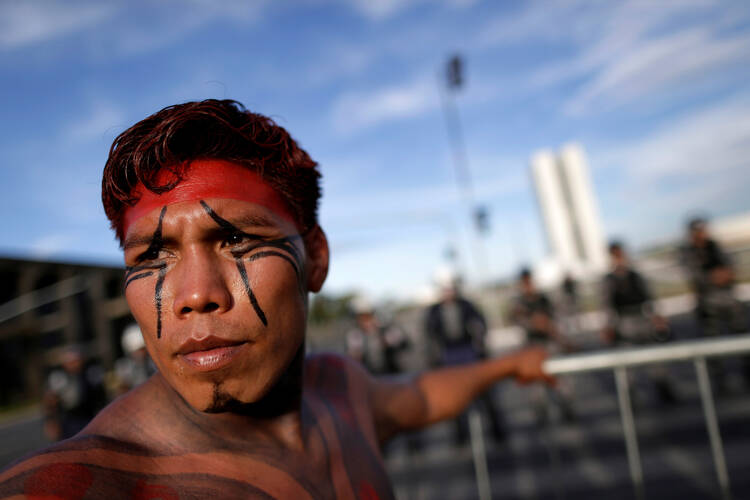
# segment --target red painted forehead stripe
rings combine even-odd
[[[141,194],[139,201],[133,206],[126,209],[123,219],[123,234],[127,234],[129,227],[137,220],[158,208],[175,203],[213,198],[223,198],[249,202],[266,207],[282,218],[297,226],[294,216],[282,197],[256,173],[246,167],[224,160],[207,159],[192,161],[181,182],[171,190],[157,195],[140,184],[134,189]],[[166,180],[166,173],[157,180],[161,183]]]

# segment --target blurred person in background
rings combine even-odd
[[[413,347],[408,336],[401,326],[392,321],[385,320],[380,312],[376,310],[372,303],[366,296],[358,295],[351,301],[350,306],[355,318],[355,325],[346,333],[346,346],[347,354],[360,363],[372,374],[382,376],[394,376],[404,371],[403,355]],[[423,438],[419,432],[414,432],[407,435],[407,447],[410,453],[415,453],[421,450]],[[390,449],[387,445],[383,450],[384,457],[389,454]]]
[[[531,272],[528,268],[524,268],[519,272],[518,284],[519,292],[512,306],[510,315],[512,322],[519,326],[525,331],[527,344],[553,346],[559,350],[572,350],[572,346],[559,330],[555,322],[555,312],[553,304],[546,294],[537,289]]]
[[[378,314],[371,302],[363,296],[353,298],[351,305],[355,318],[355,326],[347,332],[346,337],[347,351],[348,355],[365,366],[370,373],[378,375],[393,375],[402,372],[401,355],[410,348],[411,343],[405,331],[393,321],[384,321]]]
[[[69,438],[83,429],[96,414],[106,403],[106,393],[104,385],[103,371],[97,363],[87,363],[81,347],[77,346],[68,346],[62,353],[60,367],[51,371],[48,377],[47,388],[43,401],[45,417],[44,429],[46,437],[53,441]]]
[[[0,473],[0,497],[67,498],[315,498],[395,498],[379,448],[397,434],[454,418],[495,383],[510,376],[524,382],[550,379],[542,367],[547,354],[540,349],[518,351],[501,357],[446,367],[402,378],[372,376],[349,357],[332,354],[305,355],[309,294],[320,291],[329,270],[328,240],[318,222],[317,209],[321,192],[319,167],[284,129],[267,117],[249,111],[234,100],[210,100],[172,105],[142,120],[116,138],[103,172],[102,195],[105,211],[124,251],[126,301],[142,332],[147,349],[158,369],[156,374],[106,407],[75,437],[24,458]]]
[[[568,352],[574,350],[572,345],[560,330],[555,321],[555,313],[553,304],[546,294],[539,290],[536,286],[531,270],[527,268],[522,268],[518,276],[518,294],[514,301],[510,311],[510,317],[512,322],[524,330],[525,336],[525,344],[530,347],[541,347],[552,353],[557,352]],[[540,385],[534,388],[531,393],[532,400],[540,419],[544,420],[548,419],[548,413],[547,402],[548,396],[556,403],[564,419],[570,421],[575,418],[570,401],[572,390],[572,386],[570,382],[559,381],[557,389],[548,391],[547,387]]]
[[[650,292],[644,277],[633,268],[622,243],[618,241],[614,241],[609,244],[608,250],[611,261],[611,271],[604,277],[603,288],[603,304],[607,312],[607,325],[603,333],[603,338],[606,343],[618,346],[628,346],[643,345],[666,341],[671,337],[671,331],[667,321],[656,312]],[[673,389],[667,378],[666,370],[662,367],[653,365],[646,369],[661,401],[667,403],[674,403],[676,399]]]
[[[116,395],[121,395],[143,383],[152,375],[156,372],[156,368],[148,354],[144,340],[140,328],[134,323],[126,327],[121,338],[121,343],[125,356],[116,361],[114,370]]]
[[[566,273],[561,284],[561,288],[563,299],[569,309],[574,311],[577,310],[579,297],[578,296],[578,283],[570,273]]]
[[[695,314],[704,337],[747,332],[747,313],[745,307],[736,297],[734,293],[735,276],[731,261],[716,240],[710,237],[706,220],[702,218],[695,218],[689,221],[687,228],[687,241],[682,250],[683,263],[688,273],[696,299],[696,307]],[[714,360],[709,363],[718,392],[724,392],[726,388],[724,367],[720,360]],[[750,358],[746,357],[743,361],[743,373],[746,385],[750,388]]]
[[[483,315],[475,305],[460,293],[460,276],[455,271],[448,269],[440,269],[436,275],[436,283],[440,289],[440,300],[427,309],[424,322],[425,337],[429,345],[430,364],[435,367],[455,366],[487,358],[486,338],[487,324]],[[488,390],[478,400],[489,419],[493,437],[498,444],[506,438],[506,431],[502,416],[494,400],[492,391]],[[456,421],[455,439],[458,444],[465,444],[468,438],[468,423],[467,416],[464,412]]]
[[[566,335],[574,335],[580,333],[581,327],[578,315],[580,311],[579,296],[579,284],[572,274],[568,272],[564,276],[560,289],[560,307],[565,328]]]

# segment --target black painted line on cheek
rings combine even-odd
[[[279,248],[284,249],[293,255],[294,259],[299,262],[303,259],[302,258],[297,247],[293,244],[293,240],[301,239],[301,235],[293,235],[269,242],[274,246],[276,246]]]
[[[132,281],[145,277],[149,276],[153,274],[152,270],[158,270],[162,267],[163,263],[159,263],[155,264],[146,264],[134,266],[127,266],[125,270],[125,277],[124,275],[125,283],[123,289],[126,290]],[[149,271],[147,272],[140,273],[141,271]]]
[[[274,256],[279,257],[288,262],[295,272],[299,292],[304,296],[305,292],[305,281],[302,276],[299,262],[280,252],[270,250],[266,250],[250,255],[252,256],[247,257],[247,261],[250,262],[263,258]],[[235,255],[235,259],[241,256]],[[272,246],[272,248],[277,248],[276,246]]]
[[[161,265],[161,263],[152,263],[148,264],[145,264],[133,266],[126,266],[126,275],[131,275],[131,274],[145,270],[151,270],[158,269]]]
[[[304,283],[301,275],[303,268],[302,260],[298,250],[291,241],[302,237],[299,234],[262,243],[247,251],[242,253],[233,253],[238,270],[241,276],[249,299],[256,313],[264,325],[267,326],[267,319],[255,296],[250,285],[246,269],[242,260],[245,254],[259,248],[266,247],[276,248],[287,252],[293,257],[290,258],[285,255],[270,251],[261,252],[255,256],[251,256],[250,260],[273,255],[284,258],[293,268],[297,277],[300,292],[304,294]],[[203,199],[199,201],[204,210],[218,226],[225,230],[245,234],[245,233],[217,214]]]
[[[166,263],[163,266],[159,268],[159,272],[155,287],[155,296],[154,300],[157,313],[157,339],[161,339],[162,319],[161,315],[162,303],[162,289],[166,274]]]
[[[241,276],[249,299],[256,313],[263,324],[267,327],[267,319],[265,314],[261,308],[250,286],[248,275],[241,257],[235,257],[235,261],[239,272]]]
[[[280,252],[269,250],[258,252],[246,258],[247,261],[250,262],[266,257],[275,256],[279,257],[287,261],[293,268],[299,281],[300,278],[300,271],[297,266],[294,260],[288,256]]]
[[[157,339],[161,339],[162,319],[161,311],[162,307],[162,289],[166,274],[167,264],[162,262],[159,266],[158,277],[155,286],[154,299],[157,315]],[[161,210],[157,227],[154,233],[150,247],[150,249],[159,249],[163,246],[162,231],[163,220],[167,210],[166,204]]]
[[[124,286],[125,290],[129,286],[131,282],[139,279],[147,277],[153,275],[153,271],[149,271],[139,274],[135,275],[131,277],[128,275],[127,279]]]
[[[293,235],[262,243],[252,250],[265,247],[269,247],[278,249],[288,253],[291,257],[279,255],[271,251],[266,251],[255,254],[249,259],[254,260],[255,255],[269,256],[274,255],[284,258],[292,265],[296,274],[300,293],[304,295],[306,290],[306,281],[303,276],[304,268],[303,260],[296,246],[292,243],[294,240],[301,239],[301,235]]]

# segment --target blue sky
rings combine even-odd
[[[166,105],[204,98],[232,98],[279,121],[321,165],[325,180],[321,222],[332,244],[332,265],[326,290],[333,293],[356,288],[377,295],[407,296],[426,284],[443,261],[446,245],[454,245],[471,281],[477,277],[471,248],[475,237],[455,177],[438,91],[438,75],[447,57],[457,51],[465,57],[467,85],[457,97],[477,200],[489,206],[492,231],[484,240],[489,266],[482,279],[501,277],[545,255],[545,244],[527,167],[529,156],[539,148],[557,148],[573,140],[586,148],[606,233],[640,247],[676,237],[688,212],[721,216],[750,210],[750,8],[746,2],[697,0],[648,2],[424,0],[257,2],[231,1],[130,2],[10,0],[0,3],[0,207],[6,215],[0,234],[0,254],[120,264],[120,254],[100,206],[100,175],[111,142],[120,131]]]

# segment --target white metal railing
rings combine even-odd
[[[590,353],[576,354],[548,359],[544,365],[545,371],[552,375],[573,374],[604,370],[614,371],[630,472],[637,498],[644,498],[642,465],[639,452],[630,396],[627,368],[642,365],[692,360],[695,366],[700,394],[716,472],[722,495],[725,500],[731,499],[730,485],[716,413],[706,361],[706,358],[750,354],[750,334],[680,341],[662,345],[623,349],[615,349]]]
[[[548,359],[544,365],[545,371],[552,375],[556,375],[612,369],[619,367],[625,367],[688,360],[692,359],[731,355],[750,351],[750,334],[705,338],[672,342],[644,347],[613,349],[570,355]]]
[[[579,374],[596,371],[614,370],[619,407],[622,420],[629,470],[634,486],[636,499],[645,499],[642,468],[632,408],[627,371],[628,367],[692,360],[696,370],[699,390],[715,468],[723,500],[731,500],[730,484],[706,362],[706,358],[716,357],[750,355],[750,334],[739,334],[730,336],[677,341],[666,344],[644,347],[612,349],[550,358],[544,362],[544,370],[551,375]],[[472,407],[469,417],[473,457],[478,491],[480,500],[489,500],[491,495],[481,421],[476,409]]]

